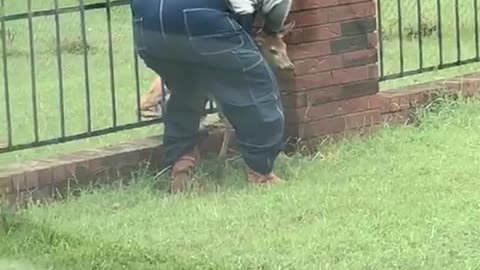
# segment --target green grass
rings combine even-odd
[[[8,71],[10,86],[10,104],[11,108],[13,141],[15,145],[34,141],[34,128],[31,87],[28,26],[27,20],[7,22],[8,36]],[[54,17],[34,18],[34,33],[39,139],[44,140],[61,136],[58,77],[56,56]],[[85,82],[79,14],[60,14],[65,104],[66,136],[85,132],[87,128]],[[106,128],[112,126],[112,108],[111,101],[107,27],[105,10],[86,11],[87,41],[90,47],[88,58],[90,81],[92,124],[93,130]],[[130,11],[127,6],[112,8],[112,37],[114,44],[115,81],[117,101],[116,102],[118,125],[136,122],[136,97],[133,52],[131,36]],[[162,124],[70,143],[39,148],[0,155],[0,164],[25,161],[31,159],[110,144],[134,138],[162,134]],[[396,1],[382,0],[382,21],[385,75],[399,71],[398,24],[396,13]],[[408,33],[418,33],[415,0],[402,1],[403,19],[405,70],[417,69],[418,65],[418,40],[407,37]],[[474,25],[473,1],[459,1],[462,59],[466,59],[475,55]],[[442,5],[444,60],[445,64],[456,60],[456,40],[454,22],[454,0],[441,0]],[[381,87],[384,89],[433,80],[476,71],[480,66],[474,64],[456,68],[409,77],[404,79],[382,82]],[[423,40],[424,52],[423,58],[425,66],[438,64],[438,43],[435,32]],[[430,28],[436,25],[436,0],[423,0],[422,5],[422,24]],[[27,1],[5,1],[5,13],[12,14],[25,11]],[[154,74],[140,62],[140,88],[142,92],[147,88]],[[6,142],[5,103],[0,101],[0,146]],[[40,10],[53,7],[53,0],[34,0],[32,10]],[[3,76],[0,76],[0,100],[5,100],[4,92]],[[61,0],[60,6],[69,6],[79,2],[73,0]],[[99,2],[99,0],[85,0],[85,3]]]
[[[278,172],[287,182],[267,190],[245,187],[240,163],[229,164],[223,176],[216,163],[206,164],[200,171],[196,180],[207,185],[206,192],[175,196],[166,195],[162,189],[152,188],[152,178],[143,172],[135,177],[130,187],[105,187],[99,190],[88,190],[79,197],[45,207],[33,207],[15,216],[4,213],[0,241],[0,254],[8,261],[23,265],[35,265],[40,269],[290,269],[477,269],[480,262],[478,251],[480,247],[479,185],[480,147],[480,102],[459,101],[439,103],[423,116],[418,126],[400,127],[387,127],[368,138],[347,140],[336,144],[325,144],[316,156],[282,158],[277,165]],[[164,178],[157,182],[164,186]]]

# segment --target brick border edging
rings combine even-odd
[[[162,136],[151,137],[85,151],[79,151],[61,155],[55,158],[38,159],[22,164],[11,164],[0,169],[0,207],[3,203],[8,206],[17,209],[29,202],[42,202],[54,199],[61,199],[63,191],[75,186],[85,186],[100,183],[111,183],[121,179],[130,178],[134,172],[145,168],[156,170],[160,168],[162,156]],[[200,143],[200,151],[205,154],[220,151],[222,134],[221,130],[214,130]]]
[[[476,73],[443,80],[439,80],[427,83],[419,84],[401,88],[382,91],[372,95],[356,97],[345,100],[328,101],[320,100],[316,100],[305,93],[305,98],[310,100],[311,105],[304,104],[301,106],[293,108],[287,108],[287,132],[291,134],[296,134],[292,137],[309,138],[321,137],[335,135],[349,131],[357,131],[358,129],[376,127],[386,122],[391,123],[408,123],[413,116],[412,111],[418,107],[430,101],[437,94],[460,93],[465,96],[476,96],[480,91],[480,73]]]
[[[441,80],[408,86],[401,88],[383,91],[372,97],[372,102],[377,102],[376,106],[380,112],[381,117],[383,122],[390,122],[404,123],[410,119],[412,110],[431,101],[436,96],[457,94],[464,97],[478,97],[480,94],[480,73],[472,73]]]
[[[73,181],[74,185],[90,184],[104,181],[108,182],[125,177],[130,177],[132,173],[146,166],[152,169],[157,169],[161,158],[161,136],[144,139],[91,150],[71,153],[54,158],[34,160],[25,164],[14,164],[0,169],[0,201],[10,206],[19,206],[30,200],[41,201],[55,198],[58,190],[64,188]],[[480,94],[480,73],[467,75],[380,92],[374,95],[355,98],[344,101],[335,101],[318,106],[317,114],[321,114],[319,121],[311,120],[306,114],[304,119],[309,119],[301,124],[306,126],[311,134],[302,134],[308,137],[316,137],[335,134],[378,126],[383,123],[407,123],[411,115],[411,110],[429,101],[437,92],[460,93],[465,96],[475,96]],[[201,147],[202,153],[219,152],[222,133],[213,131],[203,142]],[[328,130],[329,122],[340,119],[344,124],[339,127],[333,126]],[[314,128],[320,125],[328,126],[326,130],[320,131]]]

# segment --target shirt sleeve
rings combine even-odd
[[[264,9],[264,13],[266,14],[265,18],[264,27],[264,31],[268,33],[278,33],[283,27],[287,17],[290,11],[292,3],[292,0],[282,0],[277,2],[273,5],[268,7],[268,11]]]
[[[233,9],[237,14],[241,15],[250,14],[254,13],[255,10],[254,5],[251,0],[226,0],[229,1]]]

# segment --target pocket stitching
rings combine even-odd
[[[258,97],[254,94],[258,92],[252,89],[252,81],[249,74],[248,75],[247,71],[251,70],[255,67],[258,67],[263,61],[264,60],[262,55],[260,53],[260,60],[254,64],[251,65],[245,68],[242,68],[243,72],[242,76],[243,76],[245,82],[246,82],[248,90],[250,97],[250,101],[256,104],[271,101],[273,97],[276,101],[277,97],[274,93],[269,92],[262,96]],[[237,53],[235,53],[236,58],[237,62],[241,65],[241,61]],[[234,104],[237,101],[233,101]],[[269,75],[270,79],[273,79],[270,77]]]
[[[227,18],[227,19],[232,28],[233,31],[236,31],[241,30],[236,28],[233,24],[228,12],[223,12],[215,9],[207,8],[186,8],[182,10],[184,11],[183,12],[184,26],[185,24],[187,34],[189,38],[200,37],[216,36],[220,35],[224,33],[220,33],[211,35],[205,35],[193,36],[191,32],[189,27],[188,14],[191,13],[201,11],[206,11],[218,13],[229,16]],[[226,33],[230,33],[228,32],[224,32]]]
[[[190,41],[201,40],[203,39],[206,40],[217,37],[221,37],[234,32],[239,31],[232,21],[231,17],[227,17],[227,20],[233,30],[220,33],[213,34],[207,35],[192,35],[190,28],[190,23],[188,18],[188,14],[193,12],[204,11],[211,11],[223,14],[229,15],[229,13],[220,11],[214,9],[206,8],[189,8],[183,10],[183,18],[186,32]],[[245,45],[245,39],[240,35],[236,36],[239,40],[238,44],[225,49],[216,51],[208,52],[203,52],[194,48],[197,47],[193,44],[190,45],[195,49],[193,50],[197,51],[201,55],[206,55],[204,56],[221,54],[233,51],[238,49]]]
[[[256,62],[255,63],[250,65],[250,66],[245,67],[242,69],[245,73],[246,72],[253,69],[258,66],[263,62],[263,58],[259,57],[261,58]]]

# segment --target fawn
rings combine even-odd
[[[292,70],[294,66],[287,54],[287,46],[283,39],[295,26],[295,22],[293,21],[284,26],[281,32],[275,35],[267,35],[260,29],[255,36],[255,40],[262,54],[270,65],[279,70]],[[165,104],[163,102],[168,100],[170,94],[160,76],[157,76],[151,83],[149,90],[142,95],[140,102],[140,113],[143,119],[147,119],[160,117]],[[224,131],[222,145],[218,156],[221,158],[225,157],[227,153],[230,140],[230,131],[232,127],[226,118],[219,111],[219,115],[224,125],[225,130]],[[203,130],[207,126],[205,113],[201,118],[199,129]],[[164,90],[166,97],[162,98]]]

